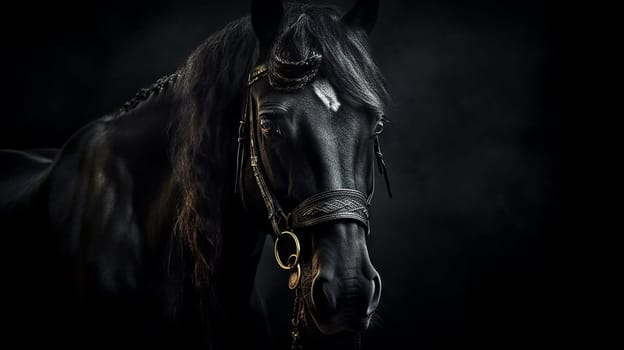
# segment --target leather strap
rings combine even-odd
[[[266,206],[269,219],[275,235],[277,236],[281,235],[282,231],[290,228],[288,224],[288,219],[266,182],[257,152],[255,130],[255,116],[252,97],[249,90],[248,95],[247,109],[246,114],[248,118],[250,161],[254,177]],[[252,70],[249,77],[248,85],[250,90],[252,85],[261,78],[265,76],[267,71],[266,65],[260,65]]]

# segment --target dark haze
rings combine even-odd
[[[558,52],[551,8],[540,1],[382,1],[378,21],[372,37],[373,55],[389,83],[393,100],[387,117],[391,120],[381,139],[395,195],[388,200],[380,177],[373,205],[372,232],[369,241],[370,258],[381,274],[383,285],[381,304],[374,328],[363,339],[365,349],[396,348],[432,349],[473,346],[496,349],[531,347],[545,335],[548,320],[547,241],[556,224],[559,125],[554,95],[554,71]],[[58,147],[86,122],[117,110],[141,88],[151,85],[157,78],[174,72],[201,41],[229,22],[248,13],[251,1],[113,1],[101,2],[9,5],[4,13],[29,30],[16,30],[12,23],[1,23],[3,81],[0,85],[3,111],[0,133],[0,148],[27,148]],[[259,286],[266,298],[276,336],[286,341],[291,307],[286,278],[267,254],[258,276]],[[354,1],[326,1],[346,10]]]

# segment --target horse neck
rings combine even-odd
[[[263,318],[257,309],[253,311],[250,300],[258,297],[253,286],[258,265],[265,239],[265,235],[259,233],[251,218],[241,205],[240,198],[233,194],[226,196],[224,208],[224,215],[219,256],[219,260],[212,285],[214,289],[214,294],[208,296],[208,304],[213,306],[203,310],[208,313],[207,316],[211,333],[215,337],[214,342],[228,348],[232,346],[232,341],[243,348],[254,348],[254,337],[230,338],[229,334],[241,334],[258,328],[263,329],[264,326],[258,326],[263,322]]]
[[[170,140],[167,135],[167,131],[172,121],[176,114],[178,102],[172,88],[168,88],[147,96],[138,102],[135,102],[130,109],[126,110],[122,108],[119,114],[111,117],[107,117],[117,132],[112,135],[119,148],[117,153],[130,157],[135,156],[143,158],[153,155],[162,160],[166,160],[166,157],[160,157],[163,152],[167,153],[170,146]]]
[[[258,222],[261,218],[244,208],[238,195],[232,193],[226,200],[227,206],[222,243],[221,256],[218,273],[219,285],[224,287],[223,292],[227,293],[228,297],[241,297],[248,298],[252,288],[266,236],[259,228]]]

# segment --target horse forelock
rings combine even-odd
[[[313,81],[316,76],[320,75],[328,79],[340,94],[348,96],[352,100],[382,115],[389,100],[389,93],[381,72],[373,60],[369,47],[368,38],[364,32],[351,29],[341,19],[341,12],[330,6],[316,6],[304,4],[288,6],[282,24],[281,33],[274,43],[268,57],[269,71],[269,80],[274,88],[288,90],[301,88]],[[292,84],[299,80],[301,84]]]

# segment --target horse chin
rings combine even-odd
[[[321,323],[314,320],[317,330],[323,335],[333,335],[345,333],[361,333],[365,332],[368,328],[370,323],[370,318],[360,318],[358,319],[352,319],[346,322],[339,320],[332,322]]]
[[[305,319],[306,324],[309,330],[314,331],[321,335],[327,336],[348,333],[362,333],[367,330],[371,322],[371,315],[364,316],[350,315],[345,313],[341,314],[330,315],[325,317],[320,316],[314,309],[307,297],[305,301],[306,306]]]

